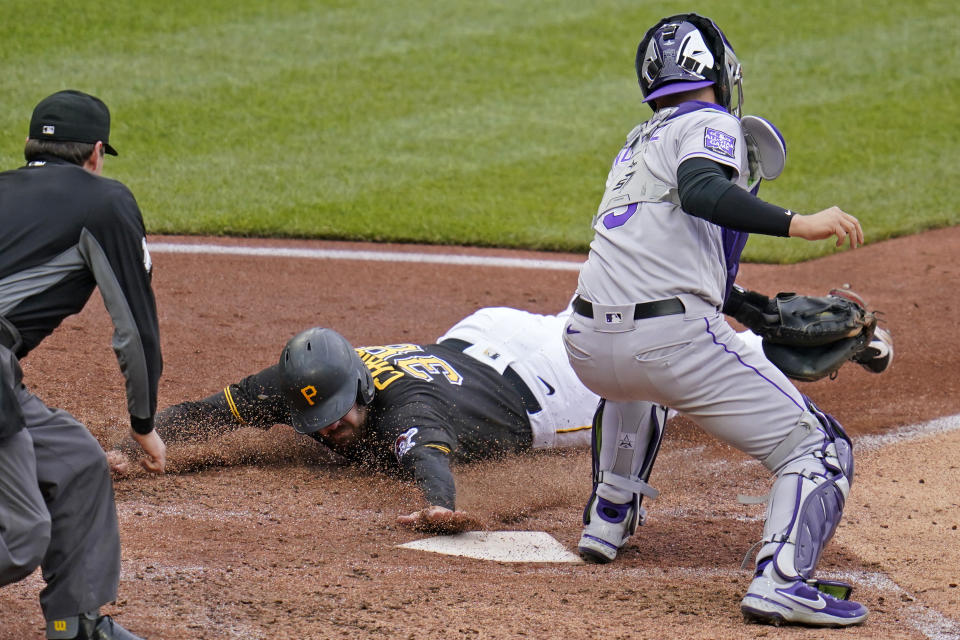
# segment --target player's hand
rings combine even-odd
[[[478,519],[462,511],[454,511],[438,505],[434,505],[407,515],[398,515],[397,522],[421,532],[440,534],[454,534],[469,530],[484,529],[483,523]]]
[[[842,246],[845,240],[849,238],[850,247],[855,248],[864,242],[863,231],[859,222],[855,217],[846,213],[837,207],[833,206],[825,210],[809,215],[793,215],[789,229],[789,237],[799,237],[812,241],[825,239],[833,236],[837,237],[836,246]]]
[[[130,468],[130,464],[128,456],[123,452],[119,450],[106,451],[106,456],[109,468],[111,472],[114,476],[122,477],[127,475]]]
[[[139,434],[131,429],[131,435],[136,442],[140,445],[146,455],[140,462],[144,469],[152,473],[162,474],[164,472],[166,463],[166,447],[163,441],[155,430],[145,434]]]

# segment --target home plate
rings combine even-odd
[[[472,531],[459,534],[426,538],[399,545],[398,547],[466,557],[503,562],[578,563],[582,562],[579,557],[569,551],[553,537],[545,532],[525,531]]]

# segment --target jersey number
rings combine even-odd
[[[603,225],[608,229],[613,229],[624,225],[636,212],[638,207],[637,202],[629,205],[614,208],[609,210],[603,214],[602,219]]]
[[[463,378],[453,367],[443,360],[435,356],[427,355],[423,356],[411,356],[394,361],[395,365],[412,376],[421,380],[432,381],[434,376],[441,376],[451,383],[457,385],[462,385]]]

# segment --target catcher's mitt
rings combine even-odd
[[[763,350],[768,359],[789,377],[800,381],[813,381],[835,373],[845,362],[862,353],[873,337],[877,324],[877,319],[860,296],[848,289],[833,289],[824,297],[803,296],[793,293],[780,293],[773,298],[735,286],[723,310],[763,338]]]
[[[776,309],[776,321],[757,331],[768,343],[808,347],[828,345],[838,341],[859,336],[868,332],[867,343],[876,327],[876,318],[872,312],[867,311],[860,298],[855,293],[833,289],[826,297],[801,296],[794,293],[780,293],[772,300]]]
[[[772,343],[764,340],[762,344],[764,353],[771,362],[786,375],[795,380],[810,382],[833,375],[849,360],[853,359],[870,343],[873,333],[872,329],[863,331],[855,337],[842,339],[826,345],[803,347]]]

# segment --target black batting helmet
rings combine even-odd
[[[716,89],[719,104],[739,117],[742,103],[742,69],[731,45],[721,30],[711,19],[689,12],[664,18],[648,30],[638,46],[635,64],[638,80],[645,102],[651,102],[660,97],[713,85]],[[736,92],[736,103],[732,105],[734,92]]]
[[[293,425],[296,431],[306,434],[313,433],[339,420],[357,403],[367,405],[374,397],[374,387],[371,374],[349,342],[337,332],[331,329],[317,327],[306,330],[290,339],[284,348],[279,361],[280,374],[286,402],[291,414]]]

